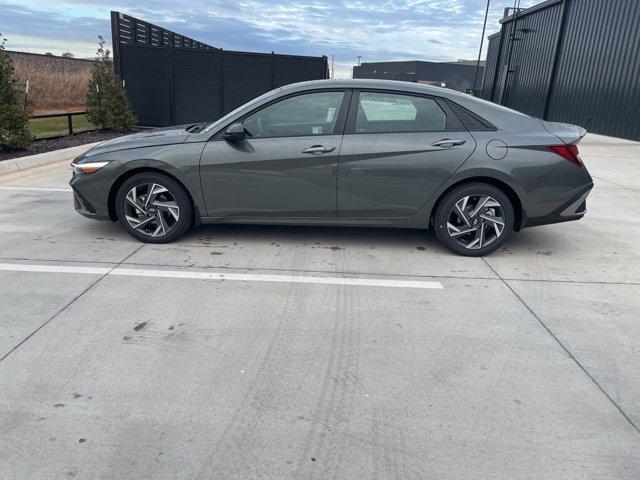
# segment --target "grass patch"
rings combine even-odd
[[[9,53],[13,60],[15,77],[22,93],[28,80],[29,82],[28,107],[33,111],[68,111],[72,109],[84,110],[87,90],[91,76],[92,62],[68,59],[52,56],[22,54],[16,52]]]
[[[52,137],[68,134],[67,116],[63,117],[59,117],[35,119],[31,119],[29,123],[29,129],[36,139]],[[74,133],[96,129],[96,127],[88,121],[86,115],[72,115],[73,129]]]

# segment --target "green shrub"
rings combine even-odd
[[[9,56],[4,50],[4,45],[5,41],[4,37],[0,34],[0,150],[19,149],[25,149],[30,145],[33,139],[28,128],[29,116],[29,112],[25,110],[23,103],[20,99],[16,82],[14,78],[13,64]]]
[[[120,78],[115,74],[113,61],[110,57],[110,51],[104,48],[105,43],[103,38],[99,36],[97,57],[91,72],[92,76],[88,89],[86,101],[87,107],[87,116],[91,123],[100,127],[121,131],[129,130],[136,125],[136,120],[131,110],[131,106]]]

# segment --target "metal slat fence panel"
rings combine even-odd
[[[220,86],[219,78],[221,66],[221,56],[218,52],[210,50],[198,50],[176,49],[172,51],[173,71],[173,123],[178,124],[207,121],[222,115],[222,106],[220,100]]]
[[[224,98],[223,113],[229,112],[250,100],[274,88],[272,77],[272,56],[268,54],[258,54],[224,51],[223,58],[223,81],[222,85]]]
[[[325,57],[304,57],[269,54],[223,51],[223,69],[224,73],[223,86],[224,98],[223,113],[227,113],[250,100],[274,88],[293,83],[310,80],[325,78],[327,65]]]
[[[324,78],[325,73],[323,71],[326,67],[326,62],[319,58],[309,58],[274,55],[274,86],[278,87],[292,83],[313,80],[320,78]]]
[[[122,67],[126,81],[125,86],[135,114],[140,125],[149,126],[167,126],[171,124],[171,76],[170,49],[166,47],[159,47],[131,45],[126,45],[121,49]]]

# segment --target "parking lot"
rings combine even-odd
[[[430,233],[412,230],[243,226],[204,226],[171,245],[145,245],[130,239],[117,225],[84,219],[72,209],[69,161],[0,176],[0,477],[13,479],[102,478],[125,479],[324,479],[559,478],[638,479],[640,473],[640,220],[634,209],[640,198],[640,144],[590,135],[580,149],[596,185],[589,199],[587,216],[582,221],[528,229],[514,236],[503,249],[486,258],[462,258],[445,251]]]

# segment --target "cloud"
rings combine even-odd
[[[0,4],[0,31],[7,39],[7,48],[11,49],[42,53],[46,52],[61,53],[69,51],[80,57],[94,56],[97,46],[97,36],[102,35],[106,38],[110,38],[110,22],[108,16],[104,18],[86,17],[70,17],[53,12],[43,11],[39,12],[19,6],[10,4]]]
[[[152,22],[217,47],[228,49],[310,55],[334,55],[340,69],[347,71],[360,55],[364,61],[415,59],[439,61],[477,57],[486,0],[331,0],[323,1],[279,0],[275,1],[257,0],[208,0],[182,0],[178,9],[174,0],[115,0],[111,8]],[[0,5],[0,31],[9,38],[7,48],[58,53],[68,50],[81,57],[93,56],[96,36],[100,34],[110,41],[109,10],[100,3],[90,0],[65,0],[54,2],[47,0],[4,0]],[[499,29],[498,21],[504,8],[513,5],[513,0],[493,0],[487,35]],[[534,0],[522,0],[522,6],[530,6]]]

